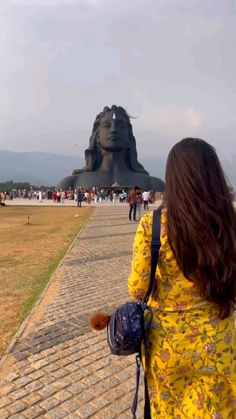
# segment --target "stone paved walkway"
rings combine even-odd
[[[9,355],[0,372],[0,419],[13,418],[85,418],[131,418],[130,408],[135,386],[135,365],[134,356],[123,358],[110,355],[106,340],[106,332],[95,333],[88,326],[88,317],[94,312],[102,309],[111,312],[128,298],[127,287],[127,279],[129,274],[133,239],[137,224],[128,220],[127,207],[120,206],[115,208],[105,207],[96,209],[89,221],[54,275],[50,285]],[[139,418],[143,418],[142,411],[142,400],[139,406]]]

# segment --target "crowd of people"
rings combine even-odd
[[[83,202],[88,204],[95,203],[110,202],[114,204],[118,203],[129,203],[130,192],[124,189],[123,190],[103,189],[95,189],[89,190],[84,188],[80,188],[74,191],[60,191],[54,190],[52,193],[52,198],[54,203],[63,203],[66,199],[74,200],[78,206],[81,206]],[[138,189],[140,192],[140,198],[137,202],[141,204],[144,201],[144,209],[148,209],[148,203],[154,203],[157,199],[157,194],[153,191],[143,191],[143,193],[139,187]]]
[[[16,198],[20,198],[32,200],[36,200],[40,203],[47,199],[52,200],[54,204],[60,203],[64,203],[67,201],[74,201],[80,208],[83,203],[90,204],[94,203],[96,204],[106,202],[110,202],[114,204],[119,203],[130,203],[130,191],[126,189],[92,188],[91,190],[83,188],[80,188],[74,191],[70,190],[66,191],[54,189],[52,190],[46,190],[42,188],[35,190],[17,190],[7,191],[0,193],[0,198],[1,202],[8,200],[12,200]],[[148,210],[148,203],[154,203],[158,198],[157,194],[153,191],[143,191],[139,188],[137,188],[140,194],[140,198],[137,201],[137,205],[136,205],[139,215],[142,202],[144,205],[144,209]]]

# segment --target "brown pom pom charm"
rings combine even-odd
[[[97,331],[100,331],[107,327],[111,317],[108,313],[101,312],[92,316],[89,320],[89,324],[91,328]]]

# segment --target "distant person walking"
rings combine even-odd
[[[61,203],[64,203],[65,197],[65,192],[63,191],[61,191]]]
[[[90,206],[92,199],[92,195],[90,189],[88,192],[87,198],[87,202]]]
[[[144,210],[148,210],[149,196],[149,192],[145,190],[142,195],[144,207]]]
[[[149,199],[150,203],[155,204],[156,198],[156,194],[152,189],[150,192]]]
[[[38,192],[38,202],[41,203],[42,203],[42,192],[40,189]]]
[[[98,192],[98,202],[101,203],[102,203],[102,192],[100,192],[102,191]]]
[[[80,188],[77,192],[77,206],[80,207],[82,206],[83,194],[81,189]]]
[[[113,192],[112,196],[113,198],[113,204],[116,204],[117,195],[116,192]]]
[[[136,191],[136,206],[138,214],[138,220],[142,219],[141,218],[141,214],[142,198],[142,192],[140,188],[139,187]]]
[[[54,204],[55,203],[57,202],[57,193],[55,189],[52,194]]]
[[[59,191],[57,191],[57,203],[60,203],[61,201],[61,192]]]
[[[138,187],[136,187],[131,190],[130,191],[128,196],[129,208],[129,220],[131,221],[133,214],[133,220],[136,221],[136,215],[137,205],[136,192],[138,189]]]

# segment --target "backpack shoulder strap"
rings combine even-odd
[[[151,267],[150,282],[147,294],[143,301],[146,304],[152,291],[155,279],[156,268],[157,266],[160,246],[161,246],[160,238],[161,216],[161,210],[154,210],[153,213],[152,237],[151,248]],[[133,419],[137,418],[136,414],[138,399],[138,395],[140,376],[140,372],[141,356],[139,353],[136,357],[137,368],[136,373],[136,388],[133,403],[131,410],[133,415]],[[145,381],[145,417],[150,418],[150,404],[147,391],[146,380]],[[144,342],[145,344],[145,339]]]
[[[144,302],[146,303],[148,300],[152,291],[155,279],[156,268],[158,263],[159,252],[161,245],[160,237],[161,219],[161,210],[156,209],[153,212],[152,236],[151,249],[151,268],[150,281],[148,291],[145,297]]]

